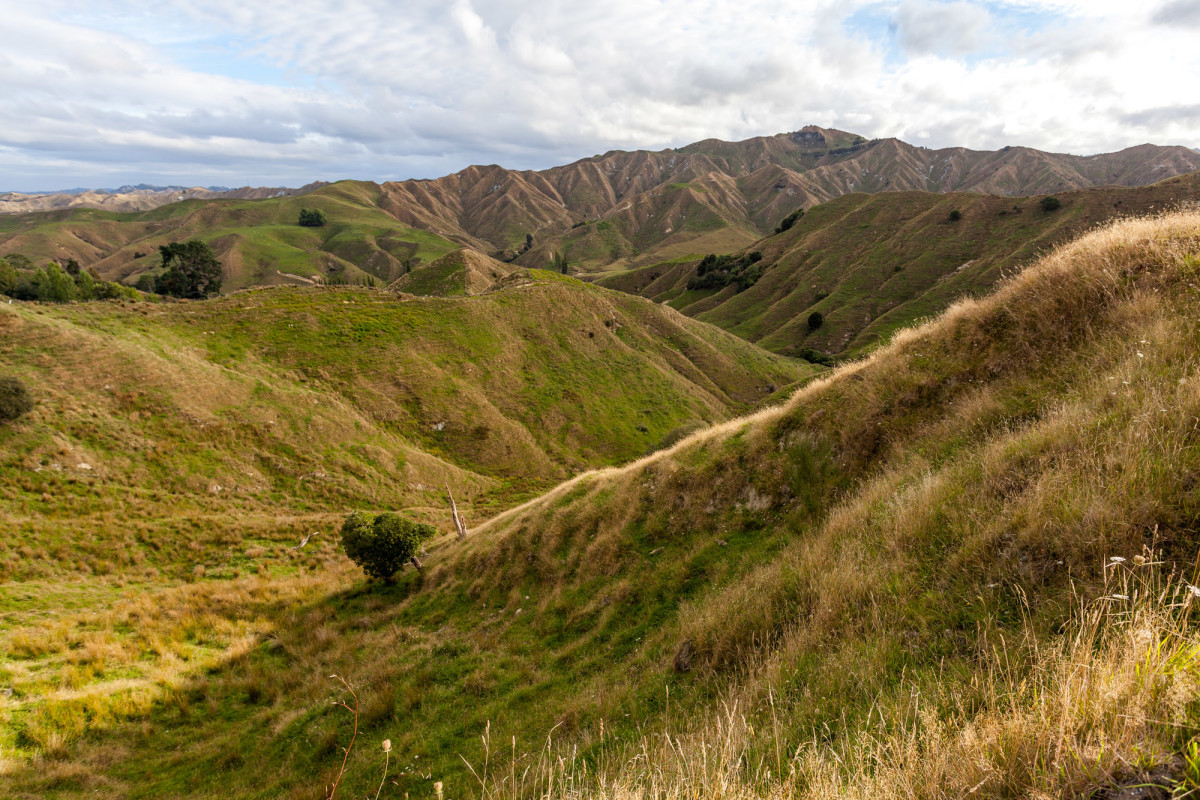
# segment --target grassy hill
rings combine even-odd
[[[469,248],[461,248],[427,265],[419,266],[396,280],[389,288],[396,291],[426,296],[452,296],[477,295],[498,287],[499,283],[515,272],[520,274],[515,278],[525,278],[529,271],[497,260]]]
[[[200,578],[153,592],[112,580],[5,589],[4,678],[18,690],[3,702],[7,777],[15,796],[321,797],[338,774],[352,719],[331,698],[357,705],[358,734],[340,789],[344,796],[372,795],[380,785],[385,737],[392,745],[385,796],[791,797],[1082,796],[1099,786],[1143,781],[1159,765],[1171,779],[1198,780],[1185,758],[1200,732],[1194,691],[1200,665],[1192,590],[1197,545],[1200,393],[1193,371],[1199,338],[1200,214],[1120,223],[1061,248],[979,301],[970,301],[794,394],[786,404],[709,429],[631,465],[586,474],[475,529],[464,543],[447,535],[432,545],[423,576],[409,572],[394,585],[368,585],[325,543],[295,555],[290,572]],[[218,546],[235,557],[247,543],[232,535]],[[343,675],[358,694],[355,702],[328,675]]]
[[[991,195],[890,192],[846,195],[810,209],[792,228],[744,247],[763,254],[761,279],[742,292],[735,284],[721,289],[688,290],[687,284],[697,273],[698,258],[682,259],[604,278],[598,284],[666,302],[688,315],[718,325],[775,352],[796,355],[809,347],[825,353],[855,354],[885,341],[898,329],[939,313],[960,297],[979,297],[1037,256],[1108,220],[1196,202],[1200,195],[1200,173],[1191,173],[1148,186],[1093,188],[1054,195],[1062,206],[1049,212],[1042,207],[1042,197],[1014,198]],[[810,329],[808,318],[816,311],[825,319],[820,328]]]
[[[223,292],[259,285],[310,285],[315,282],[358,284],[373,278],[386,284],[420,263],[432,261],[456,249],[458,245],[438,235],[404,225],[380,207],[381,193],[375,184],[345,181],[298,196],[258,199],[189,200],[138,213],[118,213],[93,209],[76,209],[0,217],[0,254],[21,253],[38,265],[53,259],[75,258],[82,266],[94,268],[104,279],[131,283],[143,274],[156,274],[159,266],[158,246],[197,237],[211,245],[224,266]],[[297,221],[301,208],[322,209],[330,221],[322,228],[299,227]]]

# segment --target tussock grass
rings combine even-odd
[[[13,780],[24,794],[87,795],[98,788],[131,796],[318,796],[337,760],[341,726],[325,704],[328,674],[345,675],[361,698],[365,741],[394,741],[404,792],[428,798],[439,780],[449,795],[894,796],[1073,796],[1171,760],[1195,737],[1195,632],[1180,578],[1193,583],[1200,503],[1192,485],[1200,469],[1200,387],[1194,375],[1200,344],[1200,213],[1123,222],[1052,253],[983,300],[971,301],[797,391],[785,404],[711,429],[624,467],[586,474],[473,530],[467,541],[435,541],[424,575],[404,575],[394,586],[365,589],[348,573],[297,562],[294,573],[196,582],[240,597],[210,619],[182,593],[158,596],[195,625],[176,628],[164,616],[164,650],[182,663],[189,647],[208,648],[161,686],[148,711],[90,728],[47,723],[40,743],[21,745],[46,769],[18,769]],[[25,632],[17,645],[33,682],[43,663],[65,701],[94,683],[154,677],[120,673],[139,641],[117,624],[59,628]],[[350,757],[344,787],[348,796],[377,790],[377,750]],[[237,586],[276,586],[279,602],[262,604]],[[1135,556],[1170,578],[1143,578]],[[255,730],[248,758],[231,758]],[[477,738],[493,731],[500,749]],[[55,730],[80,737],[56,743]]]
[[[487,769],[472,770],[482,797],[598,798],[837,798],[1084,797],[1099,787],[1118,785],[1158,786],[1181,793],[1197,789],[1197,774],[1182,755],[1200,734],[1200,721],[1195,700],[1200,684],[1200,631],[1196,624],[1197,589],[1176,575],[1164,575],[1151,550],[1131,561],[1107,564],[1103,595],[1078,608],[1063,634],[1049,642],[1031,625],[987,643],[969,682],[907,682],[875,699],[863,724],[830,742],[828,727],[797,743],[782,738],[781,712],[773,698],[763,713],[748,717],[739,698],[730,698],[700,722],[678,717],[664,728],[612,749],[599,763],[587,763],[574,748],[548,740],[541,751],[491,765],[490,742],[485,740]]]

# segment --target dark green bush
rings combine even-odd
[[[345,520],[341,531],[343,548],[349,558],[362,568],[369,577],[387,581],[410,561],[420,568],[420,564],[416,557],[423,543],[433,537],[436,531],[432,526],[412,521],[392,512],[384,512],[375,517],[361,512],[354,512]]]
[[[958,209],[954,209],[949,213],[948,218],[949,221],[958,221],[962,219],[962,212]]]
[[[814,311],[809,316],[807,321],[808,329],[811,331],[815,331],[823,325],[824,317],[822,313],[818,311]]]
[[[312,227],[322,227],[327,223],[328,219],[326,213],[319,209],[301,209],[299,213],[298,222],[299,226]]]
[[[1046,196],[1041,199],[1040,204],[1043,211],[1048,212],[1052,212],[1057,210],[1062,207],[1062,202],[1057,198],[1053,196]]]
[[[797,209],[782,220],[776,228],[774,233],[778,234],[790,229],[804,214],[804,209]]]
[[[813,348],[804,348],[800,353],[800,357],[812,363],[825,366],[832,366],[836,363],[832,357]]]
[[[15,377],[6,376],[0,378],[0,422],[6,422],[15,420],[31,411],[34,405],[32,397],[24,383]]]

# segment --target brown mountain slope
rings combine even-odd
[[[553,253],[566,250],[575,270],[637,266],[695,253],[735,249],[770,231],[788,213],[852,192],[909,191],[963,191],[1022,196],[1107,185],[1141,185],[1200,169],[1200,153],[1181,147],[1138,146],[1115,153],[1087,156],[1047,153],[1019,146],[992,152],[954,148],[931,150],[891,139],[869,141],[853,134],[810,126],[795,132],[734,142],[707,140],[678,149],[658,151],[615,151],[544,171],[514,171],[495,166],[475,166],[436,180],[413,180],[383,184],[383,207],[400,220],[497,255],[519,255],[519,264],[543,267]],[[533,248],[523,250],[526,234],[533,236]]]
[[[665,302],[691,316],[717,325],[776,352],[795,355],[811,348],[824,353],[853,353],[886,340],[896,329],[941,312],[961,296],[978,296],[992,290],[1004,273],[1020,268],[1042,253],[1113,217],[1150,213],[1200,199],[1200,171],[1142,187],[1101,187],[1057,194],[1062,207],[1046,211],[1040,199],[963,193],[893,192],[848,194],[810,209],[790,230],[764,238],[745,249],[761,252],[761,277],[744,290],[734,283],[723,287],[696,288],[699,259],[659,264],[603,278],[600,284]],[[808,321],[813,312],[823,316],[815,328]]]

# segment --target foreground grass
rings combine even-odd
[[[330,552],[299,574],[225,578],[155,595],[164,645],[182,661],[183,647],[214,633],[175,689],[165,682],[148,704],[91,728],[66,719],[30,726],[38,695],[9,711],[20,761],[9,769],[16,796],[320,797],[337,773],[349,731],[329,674],[345,676],[360,697],[360,738],[341,788],[346,797],[376,792],[385,737],[403,774],[391,796],[465,795],[794,796],[1077,796],[1185,754],[1196,736],[1196,637],[1191,602],[1200,503],[1191,484],[1200,470],[1200,383],[1193,378],[1199,344],[1200,214],[1125,222],[1056,251],[981,301],[961,303],[935,322],[896,337],[885,349],[800,389],[785,405],[709,429],[631,465],[585,474],[478,527],[462,544],[448,537],[433,543],[424,575],[408,573],[391,586],[366,586]],[[32,687],[87,644],[88,616],[73,611],[44,649],[31,625],[6,631],[5,648]],[[144,644],[117,616],[95,644],[135,654]],[[54,751],[34,740],[39,731],[78,731],[77,738]],[[201,621],[181,639],[170,625],[195,617]]]

